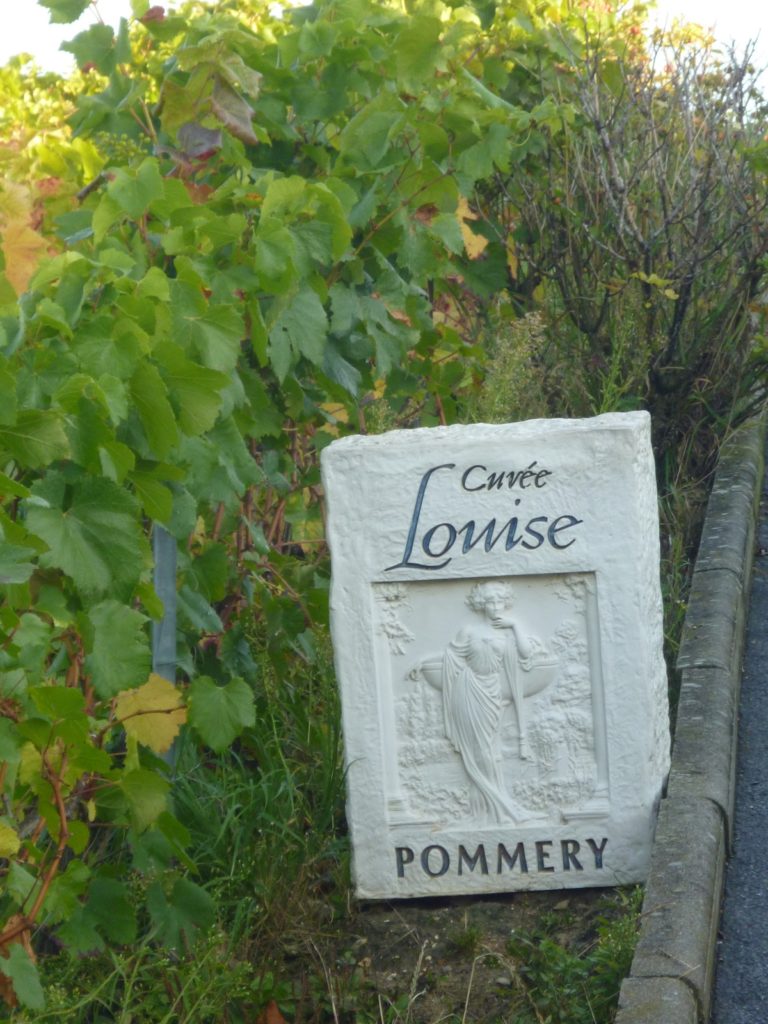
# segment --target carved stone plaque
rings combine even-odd
[[[627,413],[582,420],[541,420],[500,426],[474,425],[345,438],[324,449],[322,462],[332,560],[331,624],[342,700],[354,873],[359,897],[380,898],[621,884],[643,880],[647,872],[655,810],[668,768],[668,713],[662,639],[657,502],[647,413]]]

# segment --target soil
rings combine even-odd
[[[519,951],[527,946],[519,939],[536,941],[546,936],[572,952],[584,952],[595,942],[597,921],[618,913],[615,890],[578,890],[416,900],[360,905],[347,917],[343,935],[337,935],[321,950],[316,946],[311,954],[319,973],[325,978],[332,1019],[338,1022],[370,1020],[379,1024],[526,1024],[543,1020],[534,1009]],[[514,939],[518,954],[511,952]]]

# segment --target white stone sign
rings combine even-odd
[[[357,895],[366,899],[622,884],[643,880],[647,872],[655,811],[668,767],[668,708],[662,641],[657,500],[648,414],[628,412],[581,420],[539,420],[507,425],[454,426],[339,439],[322,452],[332,563],[331,615],[336,664],[341,687],[348,785],[348,809]]]

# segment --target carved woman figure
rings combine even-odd
[[[479,617],[478,621],[462,628],[442,654],[426,657],[410,672],[410,679],[423,678],[442,693],[444,726],[446,735],[459,755],[472,784],[471,801],[473,815],[484,821],[498,822],[523,819],[527,814],[506,793],[502,773],[501,722],[504,706],[514,705],[519,729],[521,758],[529,757],[523,702],[525,697],[539,691],[550,681],[550,673],[532,673],[530,679],[523,679],[518,664],[534,654],[532,642],[521,635],[518,625],[507,613],[513,602],[513,588],[503,581],[474,584],[466,603]]]

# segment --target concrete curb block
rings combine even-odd
[[[707,1019],[713,978],[715,945],[726,851],[726,840],[724,822],[718,808],[706,798],[691,800],[670,798],[663,801],[660,811],[654,857],[643,906],[643,924],[632,964],[632,977],[653,979],[666,978],[682,981],[693,993],[698,1011],[703,1019]]]
[[[693,574],[683,633],[677,665],[678,669],[715,667],[730,673],[735,665],[739,664],[744,631],[746,599],[744,581],[729,569],[712,569],[705,573]]]
[[[682,982],[667,978],[647,979],[637,979],[629,978],[622,987],[620,1005],[620,1018],[623,1024],[645,1024],[649,1021],[662,1021],[666,1024],[697,1024],[697,1013],[695,999],[690,989]]]
[[[738,720],[739,679],[735,673],[716,667],[687,669],[683,673],[678,707],[674,757],[667,790],[668,799],[684,801],[703,797],[711,801],[723,815],[729,850],[732,838],[735,785],[736,728]]]
[[[723,446],[709,501],[693,577],[677,666],[682,675],[668,792],[660,808],[638,942],[629,977],[622,986],[616,1024],[702,1024],[709,1017],[724,870],[733,824],[739,689],[756,526],[764,465],[766,414],[737,430]]]

